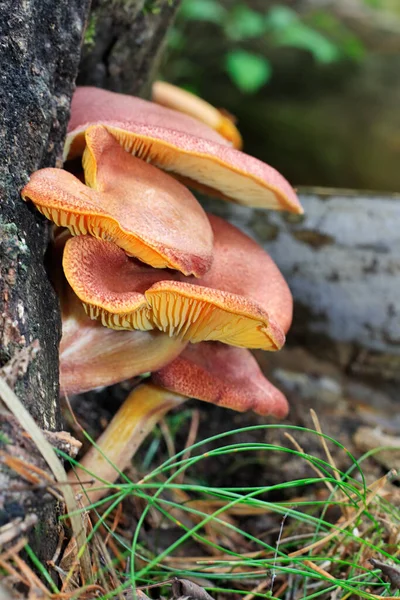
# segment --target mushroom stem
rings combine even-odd
[[[186,401],[186,397],[172,392],[152,384],[142,384],[131,392],[96,443],[96,446],[92,446],[76,467],[74,472],[70,472],[68,476],[71,482],[86,480],[91,477],[95,478],[94,486],[102,486],[95,489],[90,489],[82,484],[85,494],[83,501],[86,505],[96,502],[106,494],[107,488],[103,482],[114,483],[124,469],[128,467],[139,446],[156,425],[168,411]]]
[[[152,100],[156,103],[168,108],[184,113],[204,123],[216,131],[223,137],[232,143],[233,148],[242,149],[242,138],[234,123],[234,118],[229,116],[206,101],[194,94],[186,90],[162,81],[155,81],[152,87]]]

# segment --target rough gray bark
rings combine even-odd
[[[89,0],[6,0],[0,3],[0,35],[2,42],[0,57],[0,279],[0,367],[6,364],[15,353],[37,340],[40,346],[36,357],[15,384],[16,393],[42,428],[54,430],[60,427],[60,417],[58,405],[58,345],[60,334],[60,320],[57,300],[46,276],[43,260],[48,238],[46,221],[31,207],[23,203],[18,194],[31,173],[39,168],[59,164],[69,113],[69,106],[79,62],[81,41],[89,8]],[[0,505],[3,519],[7,517],[7,506],[16,501],[26,510],[29,504],[34,508],[40,508],[41,503],[31,495],[13,491],[13,474],[2,464],[0,468]],[[57,532],[55,524],[57,516],[53,500],[40,517],[40,538],[34,546],[41,557],[48,558],[54,550]],[[11,435],[9,449],[11,453],[18,445],[19,441]]]
[[[115,0],[112,4],[107,0],[94,0],[88,29],[82,54],[82,58],[78,80],[78,85],[91,85],[134,95],[148,95],[150,82],[162,53],[165,35],[175,16],[180,0]]]
[[[295,317],[288,340],[289,344],[299,344],[327,358],[335,360],[344,368],[355,373],[400,379],[400,197],[371,195],[324,190],[318,191],[300,195],[306,214],[300,217],[281,213],[258,211],[250,212],[244,208],[226,203],[209,203],[210,210],[227,217],[259,241],[278,263],[290,286],[295,300]]]

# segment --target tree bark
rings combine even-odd
[[[60,336],[60,320],[57,299],[47,278],[43,263],[48,237],[48,227],[44,219],[34,210],[22,202],[19,193],[31,173],[39,168],[60,164],[64,137],[69,116],[69,107],[79,63],[81,41],[89,8],[89,0],[6,0],[0,4],[0,32],[2,43],[0,58],[1,85],[0,90],[0,353],[0,367],[4,366],[19,351],[27,348],[35,341],[37,348],[36,357],[28,362],[23,374],[13,382],[16,393],[42,429],[57,430],[61,424],[58,400],[58,344]],[[40,558],[50,558],[58,539],[56,506],[53,499],[41,513],[43,503],[27,489],[15,491],[15,475],[1,463],[0,468],[0,510],[3,519],[12,518],[8,507],[18,504],[23,513],[30,507],[38,512],[40,537],[33,535],[32,542]],[[18,448],[23,444],[13,423],[3,423],[2,430],[7,432],[7,452],[19,455]]]
[[[1,300],[0,316],[1,366],[11,358],[16,349],[23,348],[36,339],[41,344],[37,359],[29,368],[25,377],[16,384],[16,391],[42,427],[54,430],[60,423],[55,400],[58,395],[58,368],[57,349],[60,333],[60,325],[57,301],[44,271],[43,258],[47,243],[47,225],[37,212],[22,202],[18,194],[31,173],[39,168],[60,164],[63,142],[69,115],[69,106],[79,62],[79,49],[90,1],[65,1],[55,3],[47,0],[9,1],[0,4],[0,29],[3,46],[0,67],[2,75],[0,103],[0,183],[1,203],[0,208]]]
[[[11,375],[11,382],[18,396],[44,430],[58,431],[61,425],[58,397],[58,347],[60,336],[60,318],[57,299],[46,275],[44,267],[44,256],[48,241],[48,223],[32,206],[24,204],[20,198],[20,191],[33,171],[48,166],[61,166],[62,149],[79,62],[85,26],[89,24],[85,34],[79,83],[130,93],[145,94],[154,68],[158,60],[166,32],[175,14],[179,0],[116,0],[112,3],[102,0],[94,1],[89,19],[90,0],[6,0],[0,3],[0,32],[2,41],[0,108],[0,374]],[[35,512],[39,520],[30,540],[41,561],[51,558],[58,540],[57,507],[52,497],[34,494],[27,484],[18,480],[15,472],[0,464],[0,523],[15,517],[16,505],[21,514]],[[14,420],[1,411],[0,417],[1,429],[7,442],[7,453],[27,461],[36,449],[25,439]],[[22,370],[12,362],[21,350],[25,366]],[[37,466],[44,467],[39,456],[32,459]]]
[[[148,96],[150,83],[160,60],[164,44],[165,36],[175,16],[180,0],[115,0],[112,4],[107,0],[94,0],[92,8],[88,30],[83,48],[78,83],[80,85],[90,85],[128,94]]]

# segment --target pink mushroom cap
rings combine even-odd
[[[226,140],[210,127],[187,115],[141,99],[90,87],[81,87],[76,90],[72,103],[72,109],[65,149],[65,159],[82,155],[85,144],[85,132],[92,125],[104,125],[126,151],[160,168],[173,173],[187,183],[211,193],[244,205],[303,213],[303,209],[292,187],[275,169],[259,160],[233,148]]]
[[[22,197],[26,200],[31,200],[42,213],[57,224],[68,228],[73,235],[90,234],[98,238],[114,242],[130,256],[134,256],[153,267],[177,269],[187,275],[201,276],[207,272],[212,262],[213,244],[212,230],[205,212],[190,191],[175,179],[153,166],[126,153],[111,134],[102,126],[89,128],[86,134],[87,146],[84,154],[85,176],[88,187],[70,173],[60,169],[48,168],[36,171],[22,191]]]
[[[240,412],[253,411],[263,416],[272,415],[278,418],[284,418],[288,412],[288,403],[284,395],[272,384],[265,377],[260,369],[256,360],[249,350],[225,345],[218,342],[204,342],[199,344],[189,344],[186,348],[175,360],[152,374],[153,382],[173,392],[235,410]]]

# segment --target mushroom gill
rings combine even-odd
[[[152,269],[130,258],[114,244],[85,236],[70,239],[65,246],[63,265],[66,277],[91,318],[100,319],[104,325],[117,329],[159,330],[186,341],[196,342],[214,340],[237,346],[275,350],[282,346],[292,318],[292,298],[286,282],[273,261],[261,247],[233,226],[218,217],[210,215],[210,220],[214,233],[214,262],[206,275],[199,279],[184,276],[177,272]]]

